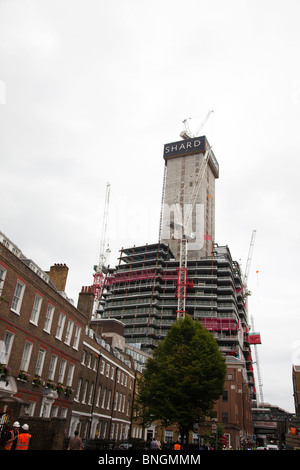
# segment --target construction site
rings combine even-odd
[[[164,170],[158,241],[140,246],[121,248],[117,266],[113,267],[106,266],[104,244],[101,250],[99,265],[95,267],[94,288],[97,300],[93,318],[114,318],[125,324],[125,342],[146,357],[151,356],[159,341],[163,340],[172,324],[178,319],[188,315],[200,321],[203,326],[209,330],[216,339],[220,350],[225,357],[228,370],[234,366],[241,374],[241,382],[233,387],[242,397],[241,409],[237,409],[237,397],[232,398],[236,401],[233,414],[229,418],[230,410],[226,411],[222,408],[223,419],[228,439],[235,447],[252,439],[251,407],[258,404],[251,347],[260,343],[260,334],[251,330],[247,298],[250,293],[247,287],[247,281],[255,237],[255,229],[252,234],[246,268],[243,274],[239,263],[233,260],[228,246],[219,246],[215,239],[215,182],[219,175],[219,165],[206,136],[191,135],[188,124],[185,120],[185,129],[180,135],[182,140],[164,145]],[[106,224],[110,186],[108,185],[103,228]],[[200,128],[204,125],[210,114],[209,112]],[[250,417],[246,425],[245,415]],[[228,394],[233,386],[229,386]]]

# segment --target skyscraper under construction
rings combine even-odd
[[[187,228],[190,232],[187,254],[187,279],[185,293],[185,313],[200,321],[216,337],[220,349],[228,361],[238,359],[244,364],[251,395],[255,395],[252,361],[249,341],[248,322],[244,292],[239,264],[232,259],[228,246],[218,246],[215,242],[215,180],[219,175],[219,166],[205,136],[164,145],[164,159],[165,163],[162,206],[160,219],[159,242],[120,249],[119,265],[108,271],[105,281],[103,317],[120,319],[125,325],[125,341],[145,353],[151,354],[159,341],[165,337],[170,326],[176,321],[178,310],[180,253],[180,246],[186,212],[192,209],[190,222]]]

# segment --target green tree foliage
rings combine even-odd
[[[194,424],[201,422],[212,408],[214,403],[223,392],[226,368],[225,360],[218,348],[215,338],[203,327],[199,321],[195,321],[187,316],[173,324],[167,335],[154,351],[153,357],[147,361],[145,370],[139,382],[137,406],[138,416],[146,426],[158,419],[163,425],[178,424],[182,437],[187,436],[189,430],[193,429]]]

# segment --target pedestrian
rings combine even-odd
[[[4,450],[11,450],[13,442],[16,437],[18,437],[19,433],[20,423],[17,421],[13,423],[12,428],[9,432],[8,430],[7,439],[5,445]]]
[[[19,434],[13,441],[11,450],[28,450],[30,445],[31,445],[32,439],[31,433],[30,435],[29,432],[29,428],[28,424],[24,424],[21,429],[21,431]]]
[[[69,443],[68,450],[82,450],[83,448],[83,443],[81,437],[79,436],[79,432],[76,430],[74,434],[74,437],[71,438]]]
[[[156,438],[155,440],[157,445],[157,449],[160,450],[161,450],[161,444],[160,440]]]
[[[150,450],[157,450],[157,443],[155,439],[153,437],[150,443]]]

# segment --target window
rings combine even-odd
[[[90,368],[91,368],[92,356],[92,354],[90,353],[88,354],[88,358],[87,367]]]
[[[104,374],[105,364],[106,363],[102,360],[101,362],[100,371],[101,374]]]
[[[115,370],[113,366],[111,366],[111,380],[115,379],[114,378],[114,370]]]
[[[173,431],[169,430],[165,430],[165,443],[172,443],[173,441]]]
[[[6,331],[4,336],[4,340],[0,342],[0,363],[4,364],[8,364],[11,350],[14,338],[14,334],[8,331]]]
[[[3,266],[0,266],[0,296],[2,293],[3,288],[6,275],[7,271],[5,270]]]
[[[65,340],[65,344],[70,345],[72,335],[74,324],[75,323],[71,320],[69,320],[68,323],[66,333]]]
[[[56,355],[52,355],[49,368],[48,379],[53,380],[55,375],[55,373],[58,357]]]
[[[82,399],[82,403],[85,403],[86,399],[87,390],[88,386],[88,382],[89,383],[87,379],[84,384],[83,393]]]
[[[50,417],[51,415],[51,418],[57,417],[58,416],[58,412],[59,408],[58,406],[52,406],[51,412]]]
[[[77,387],[75,399],[75,401],[79,401],[79,399],[82,383],[82,378],[80,378],[78,382]]]
[[[25,288],[25,284],[23,283],[19,280],[17,280],[17,282],[13,298],[11,308],[11,310],[18,314],[20,314],[20,310],[24,293]]]
[[[41,307],[42,301],[42,297],[36,293],[33,306],[31,314],[30,322],[36,325],[38,324],[38,321]]]
[[[67,376],[66,384],[67,386],[71,386],[73,381],[74,372],[75,368],[75,365],[71,363],[70,363]]]
[[[108,424],[106,420],[104,424],[103,435],[103,440],[106,436],[107,430],[107,424]]]
[[[65,322],[67,316],[62,313],[60,313],[60,314],[57,327],[56,335],[56,339],[62,340],[61,339]]]
[[[49,304],[47,308],[46,316],[45,318],[44,331],[48,333],[50,333],[52,323],[55,307],[51,304]]]
[[[228,423],[228,413],[226,412],[222,412],[222,422],[224,423]]]
[[[102,401],[102,405],[101,405],[103,409],[105,407],[105,403],[106,393],[106,387],[103,392]]]
[[[75,335],[74,339],[73,348],[77,350],[78,348],[79,342],[81,331],[81,327],[79,326],[77,326],[75,331]]]
[[[39,376],[43,375],[42,374],[42,370],[43,368],[46,351],[44,349],[40,349],[38,354],[36,366],[35,370],[35,374]]]
[[[114,409],[115,410],[117,410],[118,396],[118,392],[115,393]]]
[[[107,364],[106,367],[106,377],[109,377],[110,368],[110,364]]]
[[[65,372],[66,368],[67,361],[65,359],[61,359],[59,368],[58,377],[58,382],[63,383],[64,379]]]
[[[26,342],[24,348],[21,362],[20,369],[21,370],[27,372],[29,366],[31,355],[33,344],[29,342]]]
[[[98,390],[96,402],[96,406],[99,407],[100,398],[101,392],[101,384],[98,388]]]
[[[94,383],[92,383],[90,389],[88,403],[88,405],[92,405],[93,394],[94,388]]]
[[[224,401],[228,401],[228,390],[224,390],[223,393],[222,400]]]
[[[109,391],[107,403],[107,408],[109,411],[110,406],[111,398],[112,391],[110,389]]]
[[[83,350],[82,354],[81,363],[83,365],[85,365],[86,355],[87,354],[86,350]]]

